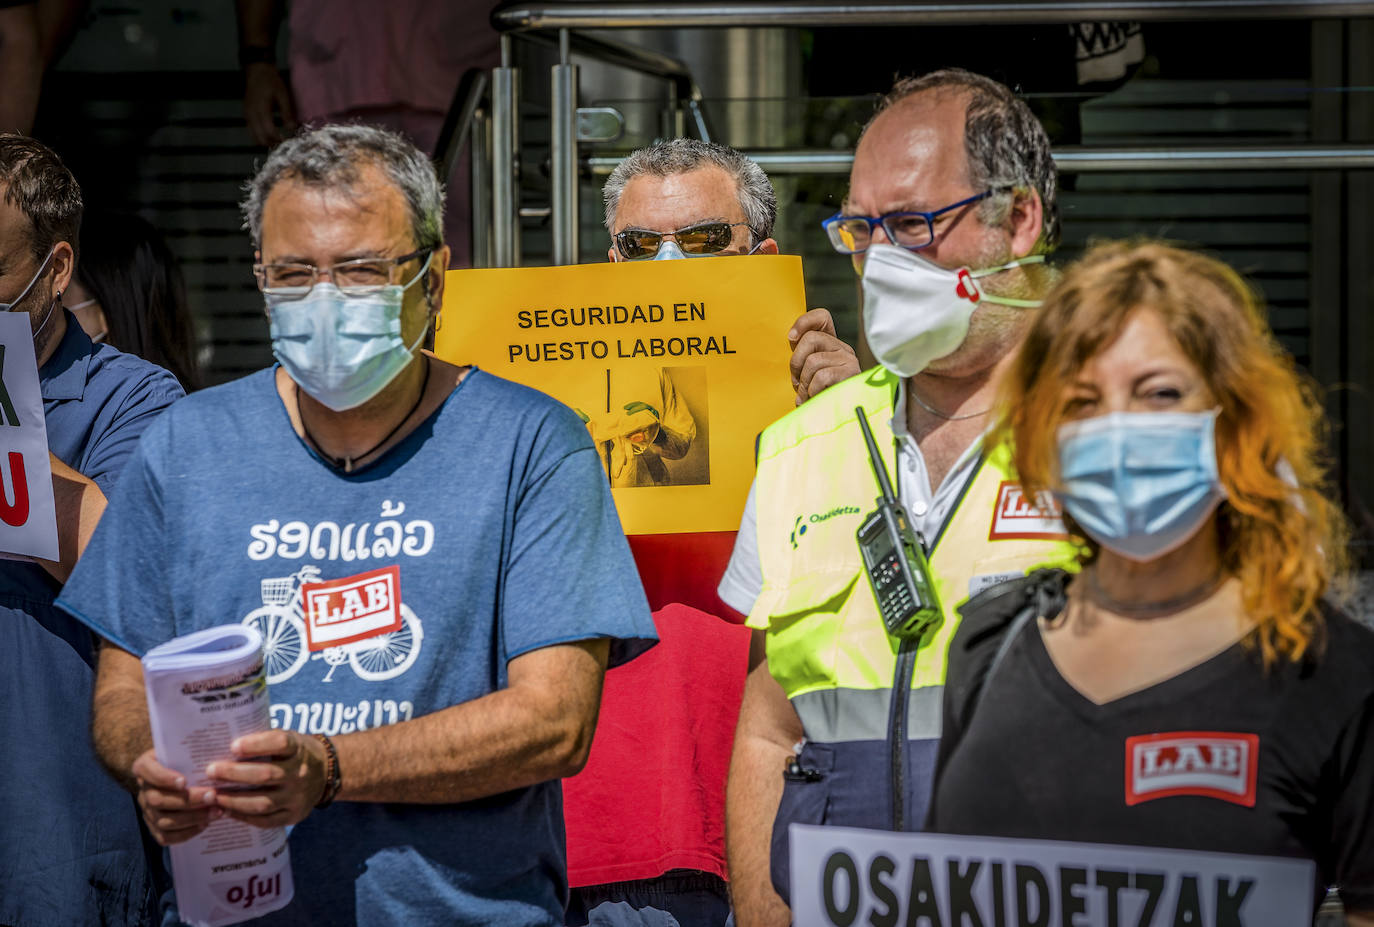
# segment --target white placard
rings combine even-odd
[[[195,632],[154,647],[142,659],[152,735],[158,762],[184,775],[189,786],[215,786],[205,773],[208,763],[230,758],[230,743],[241,735],[270,730],[270,703],[263,661],[263,638],[256,628],[235,624]],[[213,927],[242,922],[287,906],[295,893],[285,828],[260,828],[224,816],[193,838],[171,846],[172,872],[180,920],[196,927]]]
[[[49,463],[44,414],[29,314],[21,312],[0,313],[0,553],[54,560],[60,559],[51,471]]]
[[[792,910],[796,927],[851,927],[887,924],[926,927],[1090,927],[1292,927],[1312,923],[1314,864],[1302,860],[1109,845],[905,833],[792,824],[789,830]]]

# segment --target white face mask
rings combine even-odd
[[[874,244],[867,247],[862,277],[864,329],[868,344],[876,359],[886,368],[903,377],[914,376],[934,361],[955,352],[967,337],[971,315],[982,301],[1026,309],[1040,306],[1040,301],[1008,298],[981,291],[975,280],[1019,265],[1044,262],[1044,255],[1033,255],[990,268],[973,271],[966,267],[953,270],[944,269],[908,250],[888,244]]]

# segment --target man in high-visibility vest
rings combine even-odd
[[[881,366],[830,387],[766,430],[759,440],[756,482],[719,595],[748,616],[755,640],[727,786],[727,848],[736,921],[742,927],[788,923],[788,824],[797,823],[909,830],[923,826],[938,742],[947,645],[958,623],[957,606],[981,588],[1044,563],[1063,563],[1072,558],[1052,501],[1023,498],[1003,447],[983,447],[998,377],[1013,355],[1034,307],[1053,281],[1043,257],[1058,243],[1057,178],[1046,135],[1025,104],[996,81],[953,69],[902,81],[884,99],[860,138],[843,209],[824,224],[833,247],[851,257],[863,280],[865,336]],[[923,541],[942,616],[923,634],[901,638],[887,633],[857,545],[856,533],[880,492],[855,412],[861,406],[906,516]]]

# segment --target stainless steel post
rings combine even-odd
[[[577,263],[579,255],[578,173],[576,127],[577,87],[577,68],[571,62],[569,33],[562,29],[559,34],[559,63],[553,66],[551,80],[551,179],[553,262],[558,265]]]
[[[469,139],[470,150],[471,216],[471,267],[490,267],[493,259],[492,250],[492,145],[491,120],[485,111],[479,110],[474,116]]]
[[[519,259],[518,217],[517,213],[519,202],[518,165],[518,71],[513,65],[510,36],[501,36],[502,67],[493,69],[492,84],[492,245],[494,267],[516,267]]]

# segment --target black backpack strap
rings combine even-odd
[[[1066,605],[1065,587],[1070,575],[1062,571],[1045,569],[1037,571],[1022,581],[1025,600],[1009,624],[1005,625],[996,650],[981,677],[966,706],[962,722],[966,729],[982,696],[1007,654],[1030,620],[1057,615]]]

